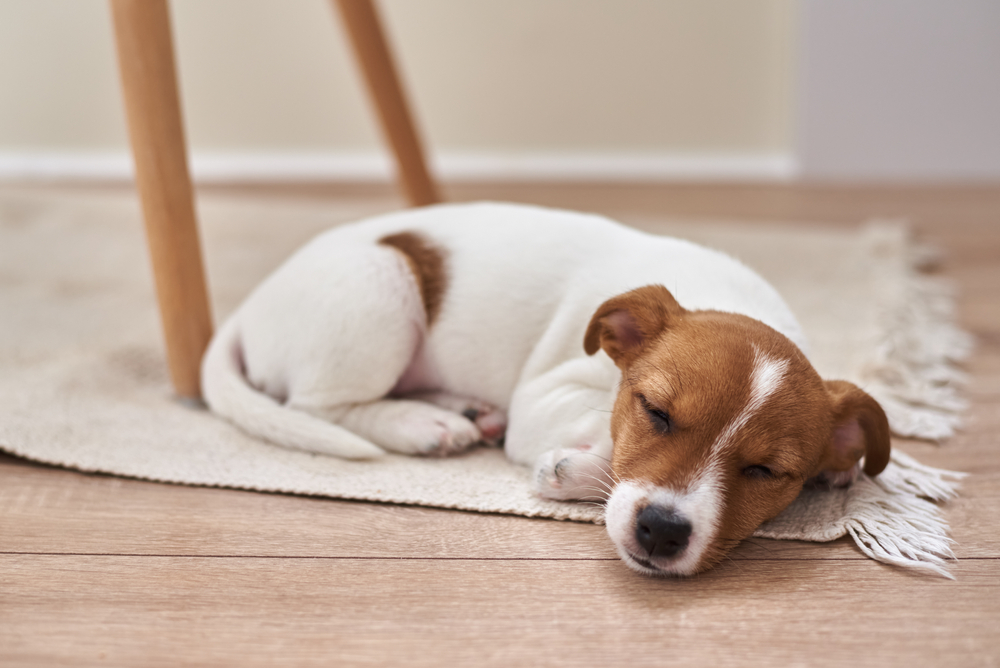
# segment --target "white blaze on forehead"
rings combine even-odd
[[[716,440],[713,446],[713,455],[717,454],[726,449],[736,435],[759,410],[767,400],[780,386],[784,379],[790,361],[768,357],[754,345],[755,352],[751,380],[751,390],[748,402],[740,413],[729,423]]]

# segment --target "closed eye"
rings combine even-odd
[[[744,468],[742,472],[748,478],[761,480],[774,478],[775,476],[774,472],[768,467],[761,465],[752,465]]]
[[[663,433],[670,433],[673,429],[673,422],[667,412],[653,405],[642,395],[638,395],[641,405],[646,412],[654,428]]]

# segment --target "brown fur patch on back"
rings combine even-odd
[[[401,232],[381,238],[378,243],[394,248],[402,253],[409,265],[418,285],[425,310],[428,326],[433,324],[440,312],[448,282],[444,251],[419,234],[412,232]]]

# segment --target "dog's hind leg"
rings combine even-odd
[[[299,259],[264,283],[239,314],[244,331],[242,361],[250,384],[290,409],[303,411],[344,428],[383,449],[410,454],[446,454],[463,449],[483,438],[475,424],[460,414],[424,402],[388,398],[419,354],[425,333],[425,313],[416,284],[403,256],[388,247],[331,244],[306,250]]]
[[[311,413],[335,423],[387,450],[403,454],[439,456],[444,456],[464,450],[483,439],[480,429],[464,415],[423,402],[406,399],[389,398],[364,403],[319,409],[307,409]]]
[[[481,433],[483,441],[490,445],[501,445],[506,430],[507,422],[506,414],[498,408],[484,401],[443,391],[421,391],[400,395],[401,398],[428,403],[461,415],[474,423]]]

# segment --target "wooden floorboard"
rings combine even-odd
[[[618,562],[564,561],[441,561],[413,560],[2,556],[0,562],[7,598],[3,608],[4,652],[12,661],[89,661],[103,665],[185,664],[227,660],[237,649],[241,665],[320,664],[337,660],[360,664],[409,665],[602,665],[661,666],[665,664],[734,665],[967,665],[1000,649],[995,629],[1000,607],[1000,581],[994,561],[963,561],[956,581],[930,580],[896,572],[875,562],[758,562],[730,564],[690,580],[639,579]],[[911,590],[903,606],[898,593],[900,580]]]
[[[187,556],[238,555],[262,557],[500,559],[618,560],[602,526],[575,522],[559,522],[518,517],[214,489],[172,486],[45,468],[9,458],[0,464],[0,553],[50,555],[154,555]],[[828,545],[759,539],[748,542],[732,555],[737,559],[864,558],[849,541]]]
[[[897,439],[894,445],[927,464],[971,473],[959,498],[943,506],[956,543],[955,581],[920,575],[870,561],[847,538],[828,544],[749,540],[714,570],[691,579],[655,580],[636,575],[622,566],[601,527],[586,524],[159,484],[58,470],[0,455],[0,666],[33,665],[630,665],[997,666],[1000,662],[1000,413],[1000,188],[944,188],[708,185],[704,186],[466,184],[449,188],[452,199],[507,199],[598,211],[614,216],[649,215],[851,226],[873,216],[909,218],[918,236],[944,251],[940,273],[957,283],[959,320],[977,339],[967,366],[967,428],[944,444]],[[239,187],[233,192],[263,197],[364,198],[392,203],[394,195],[379,187],[283,186]]]

